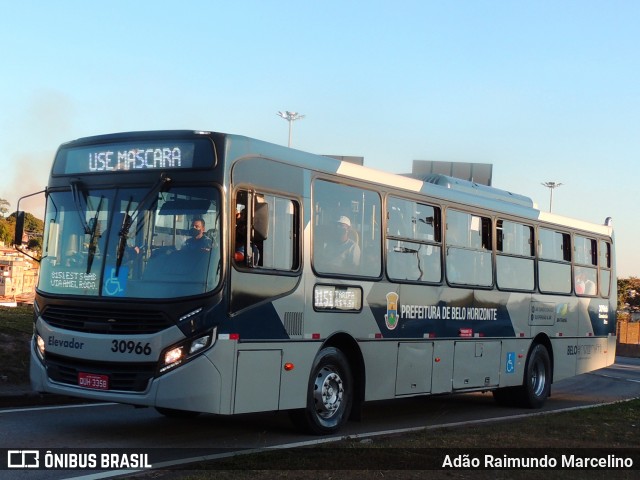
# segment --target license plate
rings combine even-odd
[[[109,378],[107,375],[87,373],[85,372],[78,372],[78,385],[85,388],[101,390],[109,390]]]

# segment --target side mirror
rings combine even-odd
[[[19,247],[22,245],[23,241],[25,216],[25,211],[16,211],[16,220],[14,240],[14,246]]]

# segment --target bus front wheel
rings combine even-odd
[[[308,432],[319,435],[336,433],[349,417],[353,401],[353,382],[351,370],[344,354],[336,348],[330,347],[321,350],[314,361],[308,385],[307,392],[306,409],[291,411],[291,418],[297,426]]]

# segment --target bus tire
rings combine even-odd
[[[535,344],[531,349],[526,362],[523,385],[519,388],[518,403],[521,407],[536,409],[542,407],[550,394],[551,380],[551,366],[550,357],[547,348],[541,344]]]
[[[335,433],[345,424],[349,417],[353,402],[353,380],[351,370],[345,355],[338,349],[330,347],[321,350],[316,357],[313,364],[307,390],[307,400],[305,409],[291,411],[291,417],[294,423],[304,431],[318,435],[323,435]]]
[[[162,415],[169,418],[179,418],[183,419],[196,417],[200,415],[200,412],[184,410],[175,409],[162,407],[155,407],[156,411]]]

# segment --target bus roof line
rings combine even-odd
[[[508,214],[518,215],[533,220],[539,220],[564,226],[611,236],[613,229],[609,226],[550,213],[539,210],[538,205],[527,197],[492,187],[478,185],[471,182],[442,175],[434,176],[434,181],[428,182],[347,162],[341,162],[337,173],[351,178],[367,180],[374,182],[423,194],[441,198],[445,200],[475,205]]]

